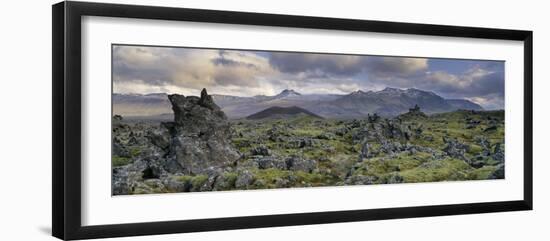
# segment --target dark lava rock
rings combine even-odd
[[[271,152],[267,147],[263,146],[259,146],[252,149],[251,150],[251,154],[253,155],[270,156],[271,154]]]
[[[312,160],[306,160],[301,158],[297,156],[291,156],[286,159],[286,165],[288,170],[294,171],[298,171],[311,172],[316,168],[317,168],[317,164],[316,161]]]
[[[213,101],[211,96],[209,96],[204,88],[200,98],[195,96],[185,96],[177,94],[170,95],[168,96],[174,112],[174,119],[176,131],[182,134],[189,136],[194,135],[200,137],[204,136],[209,137],[213,136],[218,137],[226,137],[230,136],[229,123],[225,114]]]
[[[484,129],[484,132],[494,131],[497,130],[498,126],[496,125],[489,125],[488,127]]]
[[[375,183],[378,179],[378,177],[374,176],[355,175],[351,175],[353,176],[349,176],[345,181],[345,184],[348,185],[368,185],[375,184]]]
[[[149,130],[146,135],[146,136],[152,144],[164,150],[168,149],[170,145],[170,136],[167,129],[163,129],[159,130]]]
[[[287,148],[291,148],[295,149],[308,147],[312,147],[318,144],[318,140],[309,138],[307,137],[295,137],[297,138],[292,138],[288,139],[286,143],[283,145]]]
[[[203,173],[207,168],[227,166],[235,162],[240,156],[230,143],[230,138],[231,134],[230,125],[224,113],[213,101],[204,88],[201,93],[201,97],[190,96],[186,97],[182,95],[174,94],[168,96],[174,112],[174,123],[172,133],[172,137],[169,148],[170,150],[166,167],[171,173],[181,172],[187,174],[196,174]]]
[[[505,158],[504,149],[504,144],[502,143],[497,143],[494,148],[494,151],[492,155],[492,158],[497,161],[502,163],[503,161],[504,163],[504,156]]]
[[[448,138],[443,138],[443,140],[446,144],[446,145],[443,149],[444,152],[451,157],[463,160],[467,162],[469,162],[465,155],[469,148],[469,146],[454,139]]]
[[[403,183],[404,181],[403,177],[400,175],[396,173],[393,173],[388,176],[384,177],[384,180],[383,178],[382,183],[386,184],[390,184]]]
[[[370,158],[372,155],[369,150],[370,150],[370,146],[368,142],[365,141],[361,146],[361,150],[359,154],[358,161],[359,162],[363,161],[364,158]]]
[[[262,157],[255,158],[254,161],[258,164],[258,168],[261,169],[275,168],[283,170],[287,168],[287,166],[286,161],[278,158],[272,157],[266,157],[260,156]]]
[[[256,179],[254,175],[249,171],[247,170],[243,170],[245,171],[240,172],[236,180],[235,181],[235,187],[238,189],[245,189],[249,187]]]
[[[505,168],[504,164],[499,164],[501,165],[498,165],[496,170],[492,173],[490,174],[488,178],[491,179],[504,179],[505,177]]]
[[[116,156],[123,157],[130,157],[130,153],[128,149],[123,145],[119,139],[115,137],[116,138],[113,138],[112,150],[112,154]]]

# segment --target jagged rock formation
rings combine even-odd
[[[113,158],[122,163],[118,166],[114,166],[112,172],[112,191],[115,195],[135,193],[153,193],[173,191],[192,191],[211,190],[216,179],[224,168],[231,166],[241,155],[230,145],[230,125],[225,115],[215,103],[204,88],[200,97],[192,96],[172,95],[168,96],[174,112],[174,121],[164,123],[155,127],[144,124],[136,124],[131,128],[126,124],[120,123],[121,117],[117,116],[114,118],[113,131],[116,136],[113,140]],[[174,180],[173,175],[204,175],[208,177],[205,183],[198,186],[185,185],[180,182]],[[126,147],[119,138],[125,138],[127,146],[132,146],[132,150]]]
[[[215,104],[210,95],[209,96],[204,88],[201,93],[201,97],[190,96],[186,97],[182,95],[174,94],[168,96],[174,112],[174,122],[171,129],[172,140],[170,145],[166,169],[173,173],[180,172],[186,174],[199,174],[210,168],[220,168],[231,164],[238,159],[240,155],[230,144],[229,139],[231,134],[230,125],[223,111]]]

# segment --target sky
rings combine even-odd
[[[404,57],[285,52],[161,47],[114,45],[112,49],[113,67],[113,93],[177,93],[185,95],[198,95],[203,87],[210,93],[240,96],[275,95],[286,89],[292,89],[303,94],[347,94],[354,91],[382,90],[387,87],[406,89],[415,88],[433,92],[447,99],[466,99],[479,104],[486,109],[504,109],[504,62],[499,61]]]

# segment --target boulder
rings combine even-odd
[[[119,139],[115,137],[112,142],[112,155],[122,157],[130,157],[130,153],[128,149],[123,145]]]
[[[489,175],[488,179],[504,179],[505,177],[505,168],[504,164],[499,164],[494,172]]]
[[[369,158],[373,155],[372,154],[370,151],[370,147],[369,143],[365,140],[362,144],[361,146],[361,150],[359,154],[358,161],[359,162],[363,161],[363,159],[368,158]]]
[[[391,174],[383,178],[382,183],[386,184],[390,184],[403,183],[404,181],[403,177],[397,173],[391,173]]]
[[[286,148],[299,149],[303,148],[316,146],[319,143],[317,139],[313,139],[308,137],[295,137],[287,140],[287,141],[284,145]]]
[[[246,189],[255,181],[255,177],[254,176],[250,171],[246,170],[244,170],[238,174],[238,176],[235,182],[235,187],[238,189]]]
[[[375,184],[375,182],[379,179],[375,176],[371,176],[357,175],[351,175],[353,176],[349,176],[345,181],[344,184],[349,185],[368,185]]]
[[[504,144],[502,143],[497,143],[494,148],[494,150],[492,156],[493,159],[501,163],[505,162],[504,161],[505,153]]]
[[[258,156],[260,157],[255,157],[254,161],[258,164],[258,168],[260,169],[264,169],[275,168],[283,170],[287,168],[287,165],[285,161],[279,158],[274,157],[270,157]]]
[[[459,159],[463,160],[469,163],[471,161],[466,158],[465,153],[468,151],[469,147],[467,144],[462,143],[457,140],[449,138],[443,138],[443,140],[446,144],[446,145],[443,149],[443,150],[448,156]]]
[[[286,165],[288,170],[294,171],[298,171],[311,172],[318,167],[316,161],[312,160],[306,160],[297,156],[292,156],[288,157],[286,160]]]
[[[271,151],[265,146],[261,145],[263,146],[258,146],[250,150],[252,155],[269,156],[271,155]]]
[[[153,145],[158,147],[164,150],[168,149],[170,145],[170,135],[167,129],[165,128],[161,128],[163,129],[155,130],[149,130],[146,135],[146,136]]]
[[[222,167],[233,164],[240,156],[236,149],[231,145],[230,140],[231,134],[230,125],[224,113],[213,101],[212,97],[204,89],[201,93],[201,97],[191,96],[186,97],[182,95],[174,94],[168,96],[174,112],[174,121],[171,128],[172,137],[170,142],[169,153],[167,158],[166,169],[172,173],[180,172],[186,174],[199,174],[204,173],[206,169]]]
[[[158,179],[166,176],[166,172],[161,167],[162,164],[160,160],[154,159],[137,159],[132,164],[119,167],[114,167],[112,170],[112,194],[115,195],[134,194],[149,193],[160,190],[164,190],[164,186],[158,185],[158,189],[150,188],[146,185],[142,185],[147,179]]]

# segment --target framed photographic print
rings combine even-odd
[[[238,12],[145,6],[76,2],[67,1],[53,5],[53,236],[63,239],[79,239],[297,225],[524,210],[532,210],[532,31],[527,31]]]

